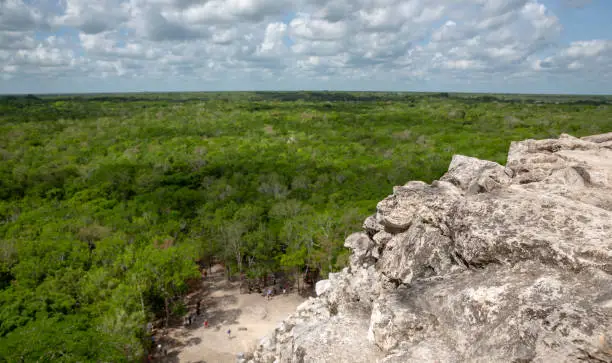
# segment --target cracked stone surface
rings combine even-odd
[[[506,166],[461,155],[454,156],[447,173],[432,185],[415,181],[394,188],[393,193],[378,204],[376,213],[365,220],[362,231],[348,237],[344,245],[352,250],[350,266],[317,285],[318,297],[307,301],[260,344],[251,362],[612,362],[612,133],[581,138],[563,135],[558,139],[522,141],[511,143]]]

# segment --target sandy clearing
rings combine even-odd
[[[281,321],[296,310],[297,306],[306,299],[296,294],[279,295],[267,300],[258,294],[241,294],[237,283],[227,283],[221,274],[215,274],[207,278],[203,285],[203,290],[195,293],[188,297],[190,307],[194,312],[196,301],[201,300],[201,315],[197,317],[190,327],[176,327],[168,330],[168,356],[157,362],[218,363],[235,362],[238,353],[253,349],[263,337],[276,328]],[[207,318],[209,322],[209,328],[204,328],[204,322]],[[231,329],[231,336],[227,334],[227,329]]]

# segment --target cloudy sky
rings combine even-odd
[[[612,93],[612,1],[608,0],[0,0],[0,93],[27,93],[210,90],[292,90],[303,89],[510,92],[548,93]]]

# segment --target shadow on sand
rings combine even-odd
[[[184,301],[188,311],[192,318],[192,323],[185,327],[184,317],[176,317],[170,320],[168,329],[159,329],[156,335],[156,342],[160,343],[168,351],[168,355],[164,357],[158,354],[154,362],[179,362],[178,356],[184,348],[202,344],[202,339],[193,335],[194,331],[202,327],[207,320],[209,329],[225,335],[226,333],[224,326],[240,324],[239,319],[243,313],[243,309],[228,309],[227,307],[238,303],[239,299],[232,290],[239,288],[240,282],[227,281],[222,273],[215,273],[194,284],[192,292],[186,296]],[[301,297],[313,296],[314,289],[303,288],[300,292]],[[234,341],[239,330],[228,336],[228,341]],[[252,312],[247,308],[247,313],[262,313],[264,318],[267,313],[264,307],[262,312]],[[206,363],[202,359],[200,363]]]
[[[228,293],[223,295],[223,292],[228,292],[238,287],[238,283],[226,281],[222,273],[209,276],[202,280],[201,286],[188,295],[185,300],[187,308],[193,319],[191,325],[185,326],[183,318],[177,317],[171,318],[167,329],[160,329],[156,337],[156,344],[161,344],[168,353],[164,356],[161,352],[155,352],[154,362],[165,362],[170,363],[179,362],[178,356],[183,347],[202,344],[202,338],[192,336],[192,332],[204,325],[207,320],[209,328],[220,332],[222,325],[239,324],[238,319],[242,313],[242,309],[223,309],[224,306],[238,303],[237,297]],[[175,331],[175,338],[171,337],[169,331]],[[212,290],[216,291],[216,296],[210,296]],[[200,309],[198,316],[197,312],[198,301]],[[236,338],[231,335],[230,340]],[[204,360],[199,362],[206,363]]]

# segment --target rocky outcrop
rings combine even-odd
[[[254,362],[612,362],[612,137],[611,133],[578,139],[565,134],[555,140],[528,140],[511,144],[506,166],[465,156],[454,156],[446,175],[431,184],[412,182],[394,188],[393,193],[378,204],[376,214],[366,219],[362,231],[348,237],[344,245],[352,250],[349,267],[317,284],[318,297],[307,301],[262,342],[254,355]]]

